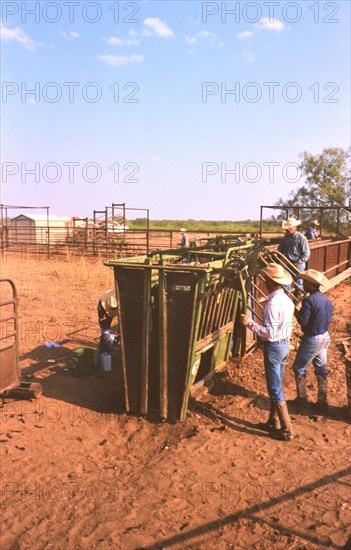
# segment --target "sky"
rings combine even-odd
[[[1,203],[51,207],[51,213],[57,215],[91,216],[94,209],[101,210],[112,203],[125,203],[128,208],[149,208],[151,219],[185,219],[230,220],[259,219],[259,206],[273,204],[281,197],[286,197],[304,181],[298,167],[303,151],[319,154],[326,147],[348,147],[350,143],[350,3],[346,1],[255,2],[235,1],[107,1],[96,2],[71,0],[53,2],[3,1],[1,5]],[[139,216],[139,212],[130,212],[130,218]]]

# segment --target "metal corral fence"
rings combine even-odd
[[[4,226],[1,231],[1,248],[2,254],[16,252],[43,255],[82,256],[98,256],[108,260],[147,254],[154,249],[172,249],[178,246],[180,239],[180,230],[159,230],[131,229],[119,232],[107,228],[93,227],[57,227],[53,226],[47,227],[26,227],[14,230],[13,228]],[[188,232],[189,239],[195,243],[200,243],[223,233],[219,232],[199,231],[193,232]],[[246,236],[246,232],[228,232],[228,234]]]

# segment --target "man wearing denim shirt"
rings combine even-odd
[[[241,314],[241,322],[249,329],[263,340],[264,350],[264,364],[267,387],[271,402],[269,420],[264,424],[259,426],[271,432],[274,437],[288,441],[293,438],[292,428],[282,388],[282,383],[286,361],[289,354],[289,341],[293,324],[292,320],[294,312],[294,306],[292,301],[285,293],[282,287],[292,282],[292,277],[281,265],[270,263],[260,273],[264,276],[267,288],[269,292],[268,301],[263,312],[263,325],[258,324],[245,314]]]
[[[303,280],[304,290],[310,294],[303,300],[301,310],[295,311],[295,315],[301,327],[304,334],[299,347],[293,366],[296,382],[297,393],[296,404],[307,405],[306,380],[306,369],[310,362],[312,362],[317,380],[318,386],[318,407],[320,411],[327,410],[328,405],[327,400],[327,351],[330,341],[328,329],[332,316],[332,303],[330,299],[320,291],[320,286],[329,287],[329,281],[321,272],[311,269],[301,274]]]
[[[286,233],[278,247],[278,252],[282,253],[290,262],[294,264],[301,273],[305,270],[306,263],[310,256],[310,251],[307,238],[298,231],[297,229],[301,222],[301,221],[294,218],[290,218],[287,220],[282,222],[282,226],[286,231]],[[302,296],[301,290],[297,289],[295,294],[298,299]],[[296,280],[296,284],[302,289],[302,281],[300,278]]]
[[[320,224],[319,224],[318,220],[312,220],[314,221],[310,222],[309,226],[305,233],[305,237],[309,240],[316,240],[318,239],[317,228]]]

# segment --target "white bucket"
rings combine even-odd
[[[100,360],[101,370],[106,371],[104,372],[111,371],[112,369],[112,365],[111,356],[109,353],[105,352],[102,352],[100,356]]]

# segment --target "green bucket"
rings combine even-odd
[[[74,349],[73,350],[74,354],[79,357],[84,355],[85,349],[86,348],[76,348]]]

